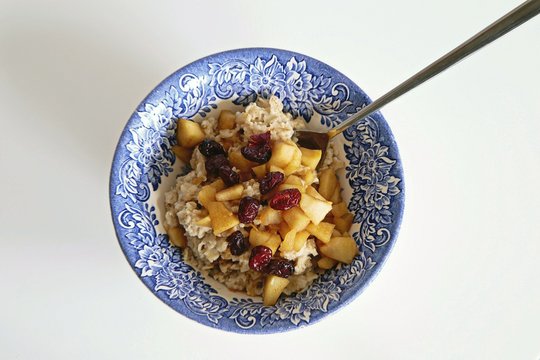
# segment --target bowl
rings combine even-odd
[[[350,231],[360,248],[359,254],[351,264],[327,271],[305,290],[287,297],[283,296],[275,306],[262,306],[262,299],[230,291],[222,285],[183,262],[181,250],[170,245],[163,226],[164,194],[172,185],[181,169],[180,161],[176,160],[170,148],[175,144],[175,119],[214,116],[222,109],[241,110],[259,97],[267,98],[273,94],[282,100],[285,111],[308,121],[308,128],[324,129],[334,126],[369,103],[370,99],[355,83],[333,68],[311,57],[290,51],[265,48],[247,48],[219,53],[198,60],[178,70],[159,84],[139,105],[122,132],[114,156],[110,177],[110,203],[113,221],[119,243],[131,267],[152,293],[179,313],[202,324],[227,331],[246,333],[270,333],[291,330],[319,321],[352,301],[369,283],[381,268],[397,237],[403,212],[404,198],[403,172],[397,146],[389,127],[381,114],[377,112],[347,130],[337,138],[340,158],[348,164],[338,174],[349,209],[354,215],[354,223]]]

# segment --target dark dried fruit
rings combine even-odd
[[[264,272],[268,274],[272,274],[280,277],[287,278],[294,273],[294,267],[292,262],[288,260],[279,258],[273,258],[269,263],[264,269]]]
[[[217,142],[213,140],[207,139],[206,139],[201,143],[200,143],[198,147],[200,152],[206,157],[210,157],[221,154],[226,156],[226,153],[222,145]]]
[[[265,175],[263,179],[260,180],[260,190],[261,194],[266,194],[270,192],[272,190],[284,180],[284,174],[280,172],[269,172],[269,173]]]
[[[238,218],[241,223],[248,224],[252,223],[255,219],[258,214],[260,204],[258,200],[252,197],[247,196],[242,198],[239,204],[238,214]]]
[[[205,163],[205,167],[208,175],[213,176],[217,176],[219,173],[220,168],[224,166],[230,167],[229,161],[228,160],[224,155],[220,154],[219,155],[213,156],[206,159]]]
[[[219,177],[222,179],[226,186],[231,186],[239,183],[240,181],[240,177],[238,173],[233,170],[230,166],[226,165],[223,165],[219,170]]]
[[[298,205],[300,201],[301,197],[301,192],[297,189],[293,188],[289,189],[283,190],[275,194],[272,198],[269,203],[270,207],[276,210],[287,210]]]
[[[272,259],[272,250],[266,246],[260,245],[252,249],[250,258],[249,262],[249,266],[252,270],[262,272]]]
[[[241,148],[241,152],[244,157],[249,160],[259,163],[265,163],[269,161],[271,157],[272,151],[270,145],[270,132],[265,132],[267,133],[251,135],[247,146]]]
[[[239,231],[235,231],[227,237],[227,240],[228,244],[231,254],[238,256],[242,254],[248,249],[249,249],[250,244],[248,239]]]

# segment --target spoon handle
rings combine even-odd
[[[423,69],[399,85],[365,107],[361,110],[344,121],[329,132],[328,136],[331,138],[337,135],[353,124],[369,115],[400,96],[445,70],[479,49],[505,34],[540,13],[540,0],[528,0],[487,27],[451,51]]]

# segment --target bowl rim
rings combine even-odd
[[[267,47],[246,47],[217,52],[197,59],[177,69],[157,84],[137,105],[125,124],[119,136],[112,160],[109,178],[109,206],[111,213],[111,218],[118,244],[131,268],[137,276],[151,293],[165,304],[173,311],[191,320],[200,325],[214,329],[241,334],[269,334],[290,331],[312,325],[343,309],[360,295],[380,273],[392,251],[399,235],[405,210],[406,190],[403,162],[395,137],[387,121],[380,111],[375,112],[382,121],[389,135],[387,141],[388,146],[393,148],[395,153],[393,157],[397,166],[395,172],[399,175],[400,183],[400,198],[395,200],[398,206],[393,219],[393,232],[389,240],[385,244],[385,251],[374,268],[370,269],[368,274],[358,288],[345,299],[341,298],[334,308],[330,308],[320,316],[311,318],[309,322],[300,322],[297,326],[289,322],[284,325],[280,323],[265,327],[244,329],[238,326],[226,326],[220,323],[214,325],[202,322],[195,313],[188,311],[182,311],[174,306],[171,300],[163,296],[159,296],[153,287],[149,277],[144,277],[139,274],[134,262],[130,259],[127,251],[122,242],[119,222],[115,212],[114,206],[116,199],[114,179],[119,171],[122,140],[130,129],[129,125],[137,114],[138,109],[150,99],[156,91],[160,89],[172,79],[179,76],[188,68],[200,63],[207,62],[214,58],[235,54],[239,55],[245,52],[256,52],[258,56],[279,54],[303,59],[315,64],[324,66],[330,71],[344,78],[355,90],[364,95],[367,104],[372,102],[371,98],[351,79],[342,72],[324,62],[299,52],[283,49]]]

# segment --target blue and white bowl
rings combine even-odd
[[[341,157],[348,165],[339,174],[344,196],[355,219],[351,232],[361,250],[351,265],[328,271],[301,293],[281,298],[275,306],[264,307],[260,299],[229,291],[222,285],[183,262],[181,251],[169,244],[163,225],[164,207],[163,202],[164,194],[173,184],[181,166],[170,149],[175,143],[176,119],[214,116],[223,108],[240,110],[261,96],[266,98],[273,94],[282,99],[285,111],[309,121],[308,127],[321,129],[334,126],[370,102],[368,96],[347,77],[324,63],[304,55],[279,49],[251,48],[219,53],[196,61],[180,69],[160,83],[142,102],[129,120],[122,133],[114,156],[110,178],[110,201],[113,220],[120,246],[136,274],[157,297],[181,314],[204,325],[229,331],[245,333],[269,333],[290,330],[316,322],[350,302],[363,290],[381,268],[397,237],[404,204],[403,172],[396,143],[386,122],[380,113],[375,113],[344,133],[337,140]]]

